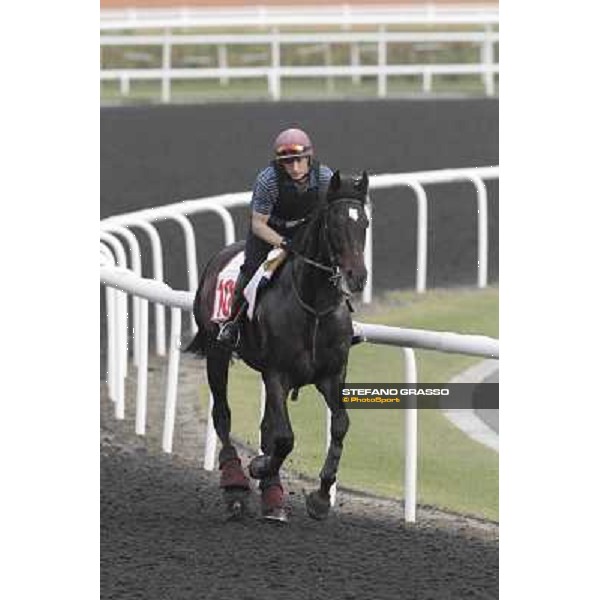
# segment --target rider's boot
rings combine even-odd
[[[247,303],[243,294],[244,289],[251,278],[245,271],[241,269],[237,278],[234,290],[229,320],[223,323],[217,337],[217,342],[228,348],[233,349],[238,347],[240,335],[240,321],[244,314],[247,307]]]

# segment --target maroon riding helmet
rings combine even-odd
[[[291,128],[283,131],[276,137],[273,148],[276,160],[284,162],[288,158],[313,157],[313,151],[312,143],[309,137],[303,130],[295,128]]]

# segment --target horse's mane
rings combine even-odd
[[[325,214],[325,210],[328,202],[326,194],[319,194],[319,200],[307,218],[307,220],[296,234],[293,241],[293,249],[304,254],[309,250],[309,247],[314,241],[319,239],[319,236]]]

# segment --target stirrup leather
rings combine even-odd
[[[216,338],[217,342],[225,344],[234,348],[238,346],[240,341],[240,330],[239,323],[235,320],[226,322],[222,325],[220,330]]]

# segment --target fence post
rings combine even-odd
[[[280,100],[281,96],[281,84],[280,63],[281,59],[280,54],[280,44],[278,28],[272,28],[271,55],[271,67],[268,78],[269,86],[269,94],[272,100]]]
[[[223,44],[218,45],[218,63],[219,69],[225,70],[228,68],[227,51],[227,47]],[[220,85],[225,85],[229,83],[229,78],[223,74],[220,78]]]
[[[128,327],[127,294],[123,291],[119,291],[115,293],[116,303],[117,326],[116,345],[119,366],[116,390],[117,394],[117,418],[124,418],[124,379],[127,375],[128,369]],[[101,230],[100,235],[100,239],[114,251],[117,259],[116,262],[117,266],[127,268],[127,261],[125,251],[119,239],[112,234]],[[122,383],[119,379],[119,377],[123,379]]]
[[[116,225],[109,228],[113,233],[121,235],[128,242],[131,258],[131,267],[134,273],[141,277],[142,276],[141,263],[141,252],[139,244],[135,235],[130,230],[123,226]],[[132,296],[133,314],[133,341],[132,339],[134,365],[138,366],[139,356],[139,326],[140,298]]]
[[[480,55],[481,62],[484,68],[484,72],[482,73],[482,77],[485,88],[486,95],[491,97],[494,93],[494,74],[492,69],[493,65],[493,60],[494,48],[491,33],[492,35],[491,24],[485,24],[485,39],[481,46]]]
[[[116,290],[109,286],[105,286],[105,294],[107,314],[107,373],[106,380],[108,387],[108,396],[114,402],[116,399],[116,386],[115,365],[117,353],[116,346],[116,330],[118,326],[116,306]],[[110,265],[115,266],[115,261],[112,252],[109,247],[101,243],[101,251]]]
[[[423,71],[423,92],[426,93],[431,93],[432,87],[432,73],[430,68],[426,67],[425,67]]]
[[[407,405],[413,405],[409,408],[405,409],[405,516],[405,522],[412,523],[416,521],[416,499],[417,477],[417,454],[418,450],[417,439],[417,434],[418,420],[415,396],[407,396]],[[403,348],[405,360],[405,383],[410,384],[417,384],[417,373],[415,355],[413,348]]]
[[[471,179],[475,186],[477,191],[478,219],[478,287],[483,288],[487,287],[488,271],[488,212],[487,189],[482,179],[477,176],[471,176]]]
[[[115,301],[115,290],[105,285],[105,295],[107,311],[107,376],[108,392],[109,398],[114,402],[116,398],[116,385],[115,368],[117,352],[116,351],[116,330],[117,332]]]
[[[351,44],[351,65],[353,68],[353,70],[359,68],[361,64],[360,59],[360,48],[359,43],[355,42]],[[361,77],[359,73],[353,72],[352,77],[352,84],[360,84],[361,81]]]
[[[139,332],[137,332],[139,339],[139,355],[137,377],[136,416],[136,434],[141,435],[145,435],[147,407],[147,390],[148,368],[148,300],[143,298],[138,298],[140,302],[139,306],[140,310],[138,323],[139,327]]]
[[[179,223],[184,233],[188,281],[188,288],[191,292],[196,293],[198,287],[197,256],[194,230],[188,218],[181,214],[175,213],[169,217]],[[192,313],[190,313],[190,334],[194,336],[198,329]]]
[[[428,223],[427,198],[426,193],[422,185],[419,182],[415,181],[408,184],[414,191],[416,195],[418,208],[417,219],[417,251],[416,274],[416,291],[419,293],[424,293],[426,289],[427,265],[427,245]]]
[[[176,410],[178,375],[179,370],[180,354],[181,326],[181,309],[176,307],[172,307],[171,312],[171,333],[167,379],[167,392],[164,419],[162,447],[164,452],[171,453],[172,447]]]
[[[379,29],[378,52],[378,98],[386,97],[387,93],[387,43],[385,34],[386,30],[385,26],[380,26]]]
[[[324,60],[326,69],[332,65],[332,53],[331,44],[325,44],[324,51]],[[328,75],[326,81],[326,85],[327,93],[331,95],[334,91],[334,81],[332,76]]]
[[[171,55],[171,45],[170,30],[165,28],[162,50],[162,77],[161,96],[162,102],[166,103],[170,101],[171,95],[170,83]]]
[[[120,78],[120,91],[121,95],[129,96],[130,92],[130,85],[129,76],[126,74],[121,74],[119,80]]]
[[[149,238],[152,257],[153,275],[154,279],[162,282],[164,279],[162,253],[162,244],[157,230],[152,224],[141,219],[133,219],[128,226],[135,226],[145,231]],[[165,340],[166,336],[165,329],[165,308],[162,304],[155,303],[155,335],[156,355],[161,356],[166,356],[166,345]]]

